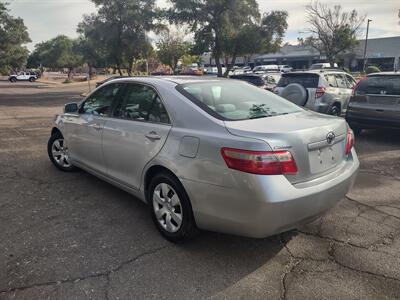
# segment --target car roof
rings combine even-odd
[[[282,74],[282,76],[287,76],[291,74],[320,74],[320,75],[329,73],[330,74],[348,74],[348,73],[342,70],[338,69],[313,69],[315,70],[297,71]]]
[[[390,72],[386,72],[372,73],[367,75],[367,77],[375,76],[379,76],[392,75],[400,76],[400,72],[396,72],[392,71]]]
[[[225,78],[210,76],[135,76],[133,77],[128,77],[118,78],[107,81],[107,83],[112,81],[115,82],[119,81],[130,82],[128,81],[136,82],[138,81],[150,83],[154,83],[161,82],[174,84],[178,85],[181,84],[201,82],[210,82],[215,81],[228,80]]]

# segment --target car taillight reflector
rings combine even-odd
[[[316,99],[321,97],[325,94],[326,90],[326,88],[324,87],[317,87],[315,94],[315,97]]]
[[[349,128],[348,128],[346,141],[345,154],[348,155],[351,151],[351,150],[355,144],[355,139],[353,131]]]
[[[221,153],[226,163],[229,168],[249,173],[263,175],[297,174],[298,171],[297,166],[293,157],[289,151],[253,151],[228,148],[222,148]]]

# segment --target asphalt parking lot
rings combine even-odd
[[[340,203],[325,216],[298,230],[261,240],[243,238],[207,232],[203,232],[192,242],[179,245],[169,243],[160,236],[152,223],[146,206],[130,195],[82,171],[68,174],[56,170],[47,159],[46,147],[53,115],[62,110],[63,104],[80,99],[87,85],[47,88],[28,84],[12,85],[2,81],[0,88],[0,229],[0,299],[263,299],[400,299],[400,132],[382,130],[366,131],[356,139],[356,146],[361,162],[361,168],[355,187]]]

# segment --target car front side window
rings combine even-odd
[[[122,87],[122,83],[115,83],[113,84],[109,84],[101,88],[92,94],[83,104],[80,110],[80,113],[85,114],[90,114],[102,116],[107,116],[111,112],[112,104],[115,98]]]
[[[113,116],[115,117],[139,121],[147,121],[157,123],[170,123],[170,121],[166,110],[157,92],[153,88],[146,85],[136,84],[128,84],[123,100],[118,103],[114,110]]]
[[[354,78],[349,75],[346,75],[347,83],[348,88],[351,89],[355,86],[356,82]]]

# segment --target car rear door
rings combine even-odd
[[[141,181],[142,172],[147,163],[162,149],[171,128],[171,123],[166,110],[158,93],[154,87],[139,83],[127,83],[123,96],[113,110],[112,118],[108,119],[104,125],[103,138],[103,151],[105,161],[108,167],[107,172],[108,176],[119,182],[135,189],[139,189]]]
[[[69,114],[64,116],[64,124],[67,143],[71,159],[85,166],[102,173],[106,173],[106,167],[104,163],[102,148],[102,139],[103,127],[111,112],[112,105],[114,101],[119,95],[122,90],[123,85],[120,83],[113,83],[104,86],[97,90],[84,101],[81,106],[78,114]]]

